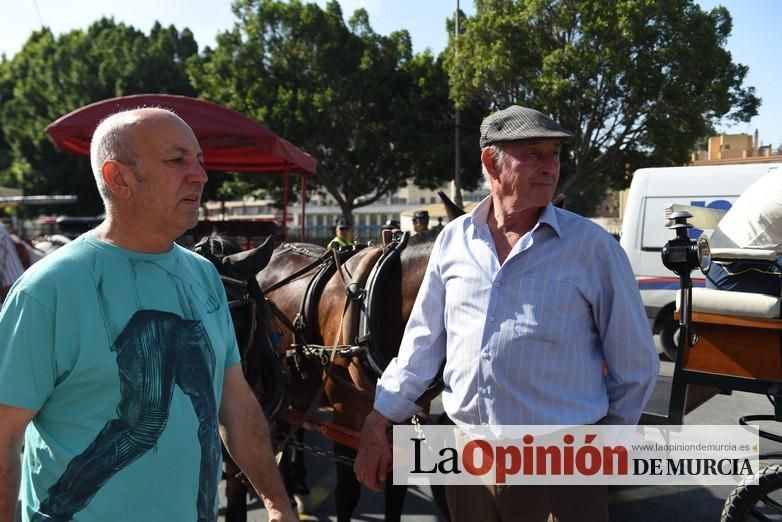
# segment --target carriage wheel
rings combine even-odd
[[[749,483],[739,485],[729,496],[724,505],[720,522],[741,522],[749,520],[782,520],[782,465],[771,465],[760,471],[755,484]]]

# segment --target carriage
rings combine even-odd
[[[661,376],[641,420],[645,424],[682,424],[685,416],[717,394],[738,391],[767,395],[773,407],[773,414],[744,415],[738,422],[753,430],[750,423],[782,421],[782,322],[780,318],[780,296],[705,288],[693,288],[690,274],[696,267],[707,273],[713,261],[727,262],[750,259],[776,262],[779,252],[750,249],[711,249],[706,235],[692,241],[688,236],[689,228],[714,229],[724,212],[683,205],[667,205],[665,209],[666,224],[677,234],[662,250],[663,264],[681,278],[676,312],[681,328],[673,376]],[[721,522],[751,520],[778,520],[782,518],[782,465],[768,464],[755,476],[745,481],[729,495],[723,507]],[[761,438],[775,442],[782,442],[782,436],[761,429],[757,432]],[[782,453],[760,454],[761,461],[772,461],[782,459]]]

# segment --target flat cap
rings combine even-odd
[[[412,218],[413,220],[424,219],[428,220],[429,218],[429,214],[427,210],[418,210],[413,213]]]
[[[337,219],[336,224],[337,228],[351,228],[351,224],[350,221],[345,218],[341,218]]]
[[[571,140],[575,137],[573,133],[564,129],[555,121],[539,111],[529,108],[514,105],[490,115],[483,120],[480,129],[480,138],[479,143],[481,148],[500,142],[545,140]]]

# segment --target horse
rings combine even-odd
[[[34,239],[32,243],[26,241],[14,233],[8,233],[10,237],[22,266],[25,270],[33,264],[55,250],[71,241],[70,239],[64,236],[44,236]]]
[[[235,240],[214,235],[201,238],[191,249],[213,263],[220,276],[226,291],[229,309],[236,334],[245,379],[253,390],[267,418],[273,418],[283,405],[284,376],[280,360],[267,333],[271,331],[269,320],[271,316],[254,276],[268,263],[273,245],[270,237],[257,248],[243,252]],[[224,450],[224,474],[226,481],[227,506],[225,515],[228,522],[246,522],[246,499],[247,489],[241,478],[241,471]]]
[[[59,234],[48,235],[37,237],[32,240],[32,246],[27,249],[32,249],[31,256],[32,259],[31,264],[33,263],[42,257],[50,254],[65,245],[71,242],[71,239],[66,236]]]
[[[407,235],[401,235],[388,246],[342,252],[328,251],[317,245],[286,242],[275,249],[265,269],[257,273],[256,282],[261,289],[260,294],[271,306],[274,317],[269,326],[288,364],[286,402],[309,413],[321,405],[332,406],[335,424],[358,432],[372,407],[375,381],[391,358],[397,354],[405,325],[420,286],[434,239],[439,230],[431,230],[413,237],[408,246]],[[359,499],[360,487],[350,465],[337,464],[337,485],[335,494],[338,520],[349,520]],[[399,520],[406,486],[392,486],[390,479],[386,484],[386,520]],[[358,332],[361,336],[359,351],[335,358],[336,350],[323,346],[352,347]],[[437,502],[447,521],[448,514],[442,487],[432,487]],[[355,449],[335,443],[337,457],[355,458]],[[260,364],[250,349],[246,353],[247,361],[245,371],[250,373]],[[247,327],[235,324],[238,336],[247,336]],[[243,507],[245,499],[243,493],[233,499]],[[457,215],[445,202],[451,219]],[[241,514],[227,520],[245,520]],[[302,469],[287,475],[304,474]],[[221,262],[215,262],[219,271],[223,266]],[[229,513],[233,502],[229,497]]]
[[[291,379],[287,396],[295,408],[310,412],[324,404],[333,408],[335,424],[359,432],[366,417],[372,409],[375,383],[385,365],[397,354],[404,328],[419,288],[437,231],[416,235],[408,243],[406,235],[387,247],[371,247],[345,252],[327,251],[316,245],[284,244],[275,251],[266,269],[257,276],[266,297],[276,309],[272,327],[278,330],[282,346],[293,346]],[[359,498],[361,489],[351,467],[338,461],[335,497],[338,522],[349,520]],[[390,479],[386,484],[385,508],[386,520],[399,520],[406,486],[392,486]],[[355,449],[336,442],[335,452],[340,460],[355,458]],[[360,349],[335,356],[336,350],[328,347],[351,347]],[[309,357],[301,353],[314,346],[317,357]],[[436,494],[442,510],[447,513],[443,495]],[[359,331],[363,346],[354,346]],[[371,278],[371,289],[364,288]],[[385,262],[383,270],[375,269]],[[397,255],[390,255],[395,247]]]
[[[255,278],[228,272],[227,268],[238,246],[215,236],[201,242],[193,249],[212,260],[223,278],[230,301],[236,304],[232,311],[236,331],[242,350],[244,368],[248,381],[261,398],[276,386],[263,386],[259,369],[269,364],[268,348],[259,347],[257,340],[272,334],[280,351],[276,360],[285,359],[285,402],[296,409],[310,413],[322,405],[332,406],[336,425],[358,432],[372,408],[374,384],[380,370],[397,353],[405,323],[421,282],[435,232],[414,237],[407,248],[399,248],[396,256],[386,256],[385,270],[368,293],[364,287],[378,261],[392,250],[388,247],[372,247],[346,252],[336,252],[311,244],[285,243],[275,248],[264,270],[249,269]],[[337,464],[336,504],[338,520],[349,520],[360,496],[360,486],[349,464]],[[237,486],[230,476],[235,470],[226,458],[229,496],[228,520],[245,520],[242,508],[232,504],[244,504],[244,490]],[[392,486],[389,479],[386,495],[386,520],[399,520],[406,486]],[[366,349],[338,357],[327,346],[348,346],[361,328],[372,333],[363,335]],[[368,301],[382,303],[382,309],[370,314],[359,303],[358,296],[364,295]],[[335,443],[336,455],[350,459],[355,458],[355,449]],[[288,487],[292,487],[292,478],[303,474],[302,470],[282,470]],[[235,313],[250,300],[255,299],[254,312]],[[252,314],[265,314],[266,318],[246,319]],[[263,350],[266,357],[257,357],[255,352]],[[351,288],[355,295],[346,297],[346,290]],[[264,309],[267,302],[272,310]]]

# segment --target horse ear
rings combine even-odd
[[[456,205],[443,191],[438,191],[438,194],[441,199],[443,204],[445,208],[446,213],[450,221],[451,221],[460,216],[465,214],[464,210]]]
[[[266,240],[260,245],[254,249],[226,256],[222,258],[222,263],[232,267],[249,277],[253,277],[264,268],[268,265],[275,246],[273,236],[268,236]]]

